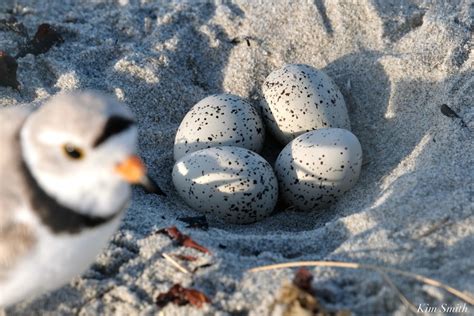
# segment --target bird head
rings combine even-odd
[[[32,175],[44,191],[63,205],[81,213],[94,216],[110,216],[123,208],[130,197],[130,184],[137,184],[157,193],[162,193],[146,174],[146,169],[140,158],[136,155],[137,145],[137,127],[132,114],[125,105],[114,99],[95,92],[78,92],[56,95],[29,116],[21,131],[21,144],[23,159]]]

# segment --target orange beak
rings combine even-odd
[[[116,166],[115,171],[126,181],[132,184],[136,184],[140,185],[147,191],[151,193],[155,193],[159,195],[165,195],[163,191],[159,188],[157,184],[148,177],[146,173],[146,168],[141,159],[137,155],[132,155],[122,162]]]
[[[146,176],[146,168],[141,160],[138,156],[134,155],[129,157],[124,161],[118,164],[115,169],[118,174],[126,181],[133,184],[137,184],[141,182],[142,178]]]

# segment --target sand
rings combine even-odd
[[[380,1],[277,1],[272,5],[261,2],[158,2],[141,0],[79,1],[20,0],[1,3],[2,17],[9,2],[16,3],[16,16],[33,34],[38,24],[45,22],[55,25],[64,36],[64,44],[36,57],[29,55],[19,60],[19,79],[23,85],[21,93],[0,86],[0,107],[42,101],[60,91],[94,88],[115,95],[128,104],[138,118],[140,129],[140,151],[155,178],[170,196],[164,199],[135,189],[132,204],[119,231],[91,268],[62,289],[7,309],[7,315],[151,315],[159,312],[154,302],[157,295],[176,283],[202,290],[213,302],[202,309],[169,305],[160,311],[165,315],[266,315],[283,282],[291,280],[295,270],[287,269],[251,274],[246,269],[265,264],[303,260],[342,260],[392,267],[429,276],[466,291],[474,293],[474,206],[473,202],[474,146],[473,5],[468,1]],[[200,215],[180,201],[171,183],[172,153],[174,135],[181,120],[190,107],[209,94],[227,92],[247,98],[257,106],[261,97],[261,85],[267,74],[286,63],[306,63],[326,71],[338,84],[349,107],[352,130],[359,137],[364,153],[364,162],[359,183],[333,206],[324,211],[302,212],[280,209],[267,219],[251,225],[242,226],[211,222],[209,231],[189,228],[176,217]],[[310,268],[315,277],[313,284],[323,304],[331,310],[348,309],[357,315],[405,314],[407,309],[380,275],[369,271]],[[461,302],[441,290],[401,277],[392,277],[395,283],[414,304],[456,304]],[[178,247],[166,236],[154,233],[157,229],[174,225],[211,250],[212,256]],[[179,272],[160,255],[164,252],[190,254],[199,258],[191,267],[211,263],[190,276]],[[0,48],[15,54],[20,37],[10,32],[1,31]],[[464,128],[459,119],[445,116],[440,111],[441,104],[448,104],[468,126]],[[269,139],[266,157],[271,160],[278,148]]]

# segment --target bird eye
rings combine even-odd
[[[63,146],[63,150],[66,155],[70,158],[75,160],[79,160],[83,158],[84,157],[84,153],[82,149],[70,144],[66,144]]]

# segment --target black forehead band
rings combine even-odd
[[[124,131],[136,123],[131,119],[119,116],[111,116],[107,121],[104,127],[102,132],[93,143],[94,148],[99,146],[111,137]]]

